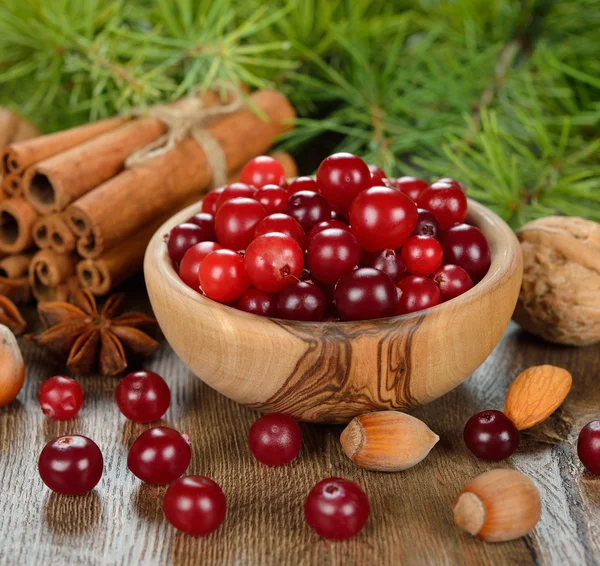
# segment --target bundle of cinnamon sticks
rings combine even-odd
[[[52,134],[35,137],[35,130],[11,125],[11,131],[4,127],[0,110],[0,138],[2,189],[0,196],[0,277],[2,273],[2,257],[20,266],[19,277],[27,275],[34,296],[38,301],[64,300],[76,286],[82,286],[97,295],[105,294],[141,269],[145,249],[152,235],[168,217],[197,200],[212,186],[213,166],[203,148],[191,137],[180,140],[171,151],[125,168],[126,158],[165,135],[168,127],[156,118],[148,116],[133,118],[114,117]],[[236,180],[241,168],[252,157],[267,152],[278,136],[290,128],[294,110],[284,95],[275,91],[258,91],[249,96],[249,105],[235,112],[212,120],[206,125],[206,130],[222,149],[226,163],[229,183]],[[286,153],[276,152],[273,156],[280,161],[289,177],[297,174],[294,160]],[[208,93],[205,105],[218,104],[214,93]]]

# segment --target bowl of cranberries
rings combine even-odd
[[[431,401],[457,386],[484,361],[501,337],[513,313],[522,277],[521,249],[512,231],[494,212],[467,198],[465,186],[448,177],[430,183],[411,177],[392,178],[351,153],[332,154],[321,163],[315,176],[286,180],[281,166],[270,157],[256,157],[243,168],[240,181],[211,191],[200,202],[172,216],[155,235],[147,248],[144,270],[153,310],[167,340],[191,371],[229,398],[267,412],[283,412],[301,420],[317,422],[345,422],[358,414],[376,410],[403,409]]]

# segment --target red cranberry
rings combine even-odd
[[[416,203],[420,195],[425,189],[429,187],[428,183],[424,180],[409,176],[403,176],[395,180],[395,185],[398,189],[409,197],[412,201]]]
[[[413,232],[417,218],[417,207],[407,196],[396,190],[383,187],[373,187],[359,194],[353,202],[350,211],[350,226],[360,245],[365,249],[373,252],[385,249],[395,249],[400,248]]]
[[[440,304],[441,298],[440,292],[436,284],[431,280],[425,277],[413,275],[402,278],[398,283],[399,295],[397,314],[401,315],[419,311]]]
[[[400,253],[393,250],[388,249],[377,253],[370,254],[370,257],[363,257],[361,260],[361,265],[377,269],[387,274],[396,283],[405,275],[406,271],[405,264]],[[362,264],[362,259],[366,259],[366,263]]]
[[[466,197],[464,193],[460,188],[447,183],[435,183],[422,192],[418,200],[418,206],[432,212],[436,217],[442,230],[446,230],[451,226],[455,224],[464,222],[467,214],[468,205]]]
[[[166,412],[170,404],[171,396],[169,387],[163,378],[156,373],[149,371],[137,371],[129,374],[120,381],[116,390],[116,400],[121,413],[129,420],[141,423],[148,423],[160,419]]]
[[[479,282],[485,275],[489,269],[491,262],[491,255],[489,245],[485,237],[480,230],[475,227],[465,224],[460,224],[450,228],[443,234],[442,241],[442,245],[444,253],[444,263],[457,265],[465,270],[471,277],[475,284]]]
[[[358,320],[373,319],[393,316],[396,312],[398,301],[398,295],[393,281],[387,274],[372,268],[359,268],[343,276],[338,282],[335,288],[334,295],[337,308],[343,320]]]
[[[350,230],[349,226],[340,220],[330,219],[331,220],[326,220],[315,225],[312,228],[308,234],[308,239],[309,241],[317,234],[325,230],[332,228],[340,229],[348,231]]]
[[[103,458],[99,447],[90,439],[84,436],[74,435],[69,435],[57,438],[47,443],[40,455],[38,463],[38,468],[41,479],[52,491],[65,495],[82,495],[91,491],[100,481],[103,471]]]
[[[578,455],[580,460],[587,470],[596,475],[600,475],[600,421],[596,420],[589,423],[581,430],[578,440]]]
[[[418,211],[418,216],[416,225],[412,235],[415,236],[427,236],[439,239],[441,232],[439,224],[434,214],[427,210],[419,208]]]
[[[253,198],[256,193],[256,188],[240,182],[236,182],[224,187],[216,201],[215,206],[215,211],[214,215],[216,216],[216,214],[224,203],[235,198]]]
[[[269,156],[258,156],[249,161],[243,168],[240,175],[241,182],[255,187],[260,189],[266,185],[274,184],[279,186],[285,183],[285,171],[282,165],[275,159]]]
[[[309,269],[314,277],[323,283],[334,284],[344,275],[356,267],[360,258],[360,247],[355,237],[348,229],[330,228],[319,233],[311,239],[308,246],[307,261]]]
[[[301,191],[291,195],[284,209],[284,213],[296,219],[307,234],[314,225],[331,218],[331,210],[325,199],[320,195],[316,193],[308,191]]]
[[[319,321],[323,320],[324,315],[327,304],[326,298],[322,290],[318,286],[313,283],[300,281],[289,285],[280,292],[277,303],[277,311],[280,318],[289,320],[306,321]]]
[[[434,184],[438,185],[439,184],[445,184],[453,186],[459,188],[465,193],[466,193],[466,188],[464,184],[453,179],[448,177],[444,177],[437,180]]]
[[[185,254],[179,265],[179,275],[184,283],[194,290],[199,291],[199,271],[200,265],[204,258],[210,253],[218,249],[222,249],[221,245],[215,242],[209,241],[201,242],[191,247]]]
[[[201,212],[196,214],[187,220],[186,223],[194,224],[201,228],[203,231],[202,241],[216,241],[215,225],[214,216],[211,214],[205,212]]]
[[[389,179],[383,169],[373,164],[369,164],[368,167],[371,174],[371,186],[385,186],[384,182]]]
[[[435,239],[428,236],[413,236],[403,245],[401,253],[407,271],[415,275],[419,275],[424,276],[429,275],[439,268],[442,263],[443,257],[442,245]]]
[[[209,253],[200,264],[199,277],[200,286],[208,297],[219,302],[227,303],[237,299],[250,287],[250,281],[244,265],[244,258],[238,253],[231,250],[220,249]]]
[[[276,213],[268,216],[261,220],[256,227],[254,236],[257,237],[268,233],[279,232],[287,235],[293,238],[300,246],[302,250],[306,250],[307,240],[306,235],[301,225],[293,218],[286,214],[280,213]]]
[[[83,392],[80,385],[73,379],[63,376],[54,376],[43,383],[38,392],[38,399],[44,415],[55,420],[68,420],[74,418],[79,412],[83,403]]]
[[[133,444],[129,452],[127,461],[129,470],[137,477],[146,483],[157,485],[165,485],[174,481],[185,473],[191,461],[191,450],[188,437],[171,428],[159,426],[147,430],[140,435]]]
[[[240,310],[253,314],[270,317],[277,317],[277,295],[265,292],[255,288],[250,288],[241,296],[236,307]]]
[[[471,452],[477,457],[484,460],[497,461],[506,459],[516,451],[519,443],[519,432],[513,423],[504,413],[494,410],[489,410],[478,413],[469,419],[464,430],[464,441]]]
[[[320,192],[317,184],[315,180],[310,177],[306,176],[302,176],[295,179],[287,186],[287,190],[290,195],[300,192],[306,191],[318,193]]]
[[[185,476],[175,481],[167,490],[163,502],[163,509],[167,520],[173,527],[186,534],[193,536],[205,536],[216,530],[226,517],[226,497],[218,484],[206,476]]]
[[[294,419],[287,415],[278,413],[262,416],[254,422],[249,433],[249,443],[250,449],[257,460],[269,466],[278,466],[288,464],[296,458],[301,448],[302,438],[300,428]]]
[[[333,477],[321,481],[314,486],[309,493],[305,503],[304,511],[306,520],[309,525],[319,536],[333,540],[343,540],[354,536],[360,532],[368,519],[370,508],[368,498],[362,489],[352,481],[341,478]]]
[[[267,185],[257,191],[254,197],[265,209],[268,215],[282,212],[289,198],[289,194],[287,190],[281,187],[274,185]]]
[[[349,153],[336,153],[322,161],[317,171],[316,180],[321,193],[330,204],[338,205],[343,209],[347,210],[356,196],[364,190],[371,186],[371,173],[366,163],[358,157]]]
[[[439,288],[442,302],[450,300],[464,293],[473,287],[473,281],[467,272],[459,266],[447,264],[442,266],[432,274],[431,278]]]
[[[214,217],[216,213],[216,204],[219,197],[223,192],[225,187],[220,187],[209,192],[204,198],[202,202],[202,212],[209,213]]]
[[[239,197],[228,201],[221,206],[217,213],[215,221],[215,227],[219,242],[224,246],[233,250],[244,250],[253,239],[256,226],[266,215],[265,209],[260,203],[253,199]]]
[[[269,293],[279,292],[287,285],[297,280],[301,274],[304,266],[304,256],[303,251],[295,240],[289,236],[278,232],[272,232],[257,237],[247,248],[244,260],[247,272],[251,282],[255,287]]]
[[[195,224],[187,223],[183,223],[173,228],[167,236],[167,249],[169,256],[174,263],[179,263],[189,248],[203,240],[204,230]]]

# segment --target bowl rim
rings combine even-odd
[[[455,298],[424,310],[384,318],[349,321],[299,321],[259,315],[240,310],[227,304],[216,301],[193,290],[182,281],[168,256],[165,235],[175,226],[182,223],[201,210],[203,198],[174,214],[159,227],[152,237],[145,253],[144,266],[144,276],[148,276],[147,270],[151,255],[157,253],[156,264],[172,287],[194,301],[209,307],[219,309],[229,316],[245,318],[249,317],[269,320],[282,326],[308,328],[323,328],[331,325],[347,327],[358,323],[389,324],[417,319],[429,313],[436,313],[448,307],[465,307],[473,303],[484,293],[510,274],[513,263],[510,259],[513,251],[518,254],[519,243],[513,231],[506,222],[490,209],[468,197],[468,209],[467,220],[471,219],[473,225],[483,232],[490,245],[492,255],[490,267],[483,279],[473,286],[470,290]],[[506,244],[498,250],[500,242]],[[490,240],[489,234],[496,236]]]

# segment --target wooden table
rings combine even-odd
[[[300,456],[291,466],[270,469],[253,460],[245,438],[257,414],[212,391],[184,367],[167,344],[144,366],[165,376],[172,389],[172,405],[162,422],[192,436],[193,458],[188,473],[211,476],[221,485],[228,498],[227,518],[218,531],[207,537],[195,539],[174,531],[163,518],[161,502],[165,489],[142,484],[126,469],[127,448],[148,425],[131,424],[120,414],[114,400],[115,378],[80,377],[86,403],[77,420],[55,423],[44,418],[35,397],[42,380],[64,371],[60,364],[29,343],[20,341],[27,363],[27,381],[16,402],[0,411],[0,564],[128,564],[342,565],[389,564],[600,564],[600,478],[584,472],[575,452],[578,430],[593,418],[600,418],[600,346],[580,349],[554,347],[530,337],[511,324],[498,348],[467,382],[441,399],[415,412],[442,438],[426,460],[411,470],[391,475],[360,470],[345,457],[338,442],[342,427],[303,425],[304,444]],[[473,413],[486,408],[502,408],[507,385],[523,368],[542,363],[561,365],[573,373],[575,385],[564,405],[550,420],[523,437],[518,453],[510,460],[494,466],[473,458],[462,441],[463,424]],[[452,523],[452,505],[458,492],[469,479],[493,467],[514,467],[531,477],[539,487],[543,502],[542,518],[532,535],[510,543],[485,544],[461,532]],[[303,521],[303,502],[308,491],[318,480],[332,475],[350,478],[361,484],[371,499],[371,516],[362,534],[348,541],[334,544],[319,538]],[[71,498],[51,493],[41,482],[35,464],[46,441],[65,433],[84,434],[94,439],[104,452],[105,470],[99,486],[88,496]]]

